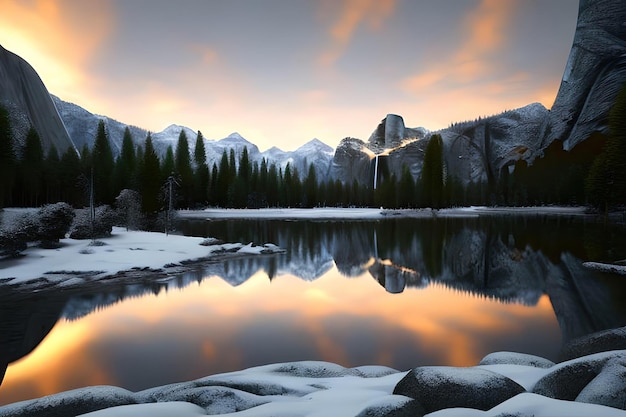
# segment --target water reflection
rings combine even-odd
[[[112,384],[134,390],[272,362],[313,359],[326,360],[349,366],[377,363],[403,369],[425,364],[471,365],[493,350],[514,350],[555,358],[562,340],[626,323],[626,313],[619,300],[626,294],[623,281],[582,269],[581,260],[624,254],[620,235],[592,225],[561,220],[557,223],[540,219],[459,220],[424,221],[400,219],[380,222],[292,222],[270,221],[224,222],[186,222],[182,226],[186,234],[213,236],[230,241],[274,242],[289,250],[285,255],[239,259],[223,263],[203,265],[176,278],[160,282],[147,280],[123,286],[100,284],[96,288],[25,295],[0,288],[0,370],[11,364],[0,390],[0,404],[87,385]]]

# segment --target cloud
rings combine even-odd
[[[36,1],[3,0],[0,16],[0,37],[5,48],[16,53],[29,62],[37,71],[50,91],[56,94],[66,97],[76,98],[90,83],[90,65],[97,55],[98,48],[112,31],[115,25],[112,11],[107,3],[99,2],[48,1],[44,0]]]
[[[328,8],[324,15],[330,15],[330,8],[341,7],[341,10],[336,13],[338,16],[334,23],[330,28],[328,33],[331,39],[331,46],[320,55],[318,60],[321,65],[325,67],[332,66],[345,52],[358,28],[364,24],[372,31],[378,31],[382,30],[385,22],[394,13],[396,4],[395,0],[345,0],[341,2],[333,2],[333,6],[329,6],[329,2],[322,4]]]
[[[218,55],[217,51],[213,48],[209,46],[202,44],[191,44],[188,48],[192,54],[198,57],[200,62],[204,64],[208,65],[216,63],[218,59]]]
[[[423,70],[402,80],[401,88],[417,93],[423,93],[427,91],[434,91],[439,88],[452,88],[486,80],[498,71],[497,54],[506,46],[507,40],[505,35],[507,26],[514,13],[515,4],[506,0],[482,0],[476,9],[472,10],[464,19],[462,24],[464,41],[460,42],[459,47],[453,51],[441,62],[436,65],[428,66]]]

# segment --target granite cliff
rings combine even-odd
[[[8,110],[14,137],[19,149],[24,142],[28,130],[32,126],[38,131],[45,149],[49,149],[53,144],[59,152],[63,152],[69,147],[74,146],[62,121],[47,89],[34,69],[23,59],[0,46],[0,105]]]
[[[618,92],[626,81],[626,3],[621,0],[580,0],[577,25],[573,43],[557,97],[548,117],[543,138],[545,147],[554,139],[562,139],[565,149],[569,149],[588,138],[593,131],[606,132],[608,112],[613,103]]]
[[[376,155],[383,156],[390,174],[400,177],[403,166],[407,166],[415,179],[420,178],[425,148],[432,134],[441,134],[444,144],[444,158],[448,176],[454,176],[463,182],[484,182],[493,185],[504,171],[521,159],[532,165],[534,159],[542,157],[544,149],[556,140],[562,141],[564,150],[570,150],[596,132],[606,133],[608,114],[618,92],[626,82],[626,3],[621,0],[580,0],[579,13],[572,47],[556,99],[550,111],[538,102],[489,117],[455,124],[436,132],[427,132],[424,128],[406,129],[402,117],[388,114],[371,135],[366,145],[355,149],[355,138],[344,139],[338,146],[333,163],[333,172],[341,181],[350,182],[356,179],[362,184],[372,184],[374,170],[370,168]]]

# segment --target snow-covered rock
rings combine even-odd
[[[524,388],[509,378],[497,373],[484,369],[477,368],[429,367],[413,368],[394,388],[394,394],[407,396],[416,399],[427,413],[447,408],[458,407],[488,410],[516,395],[525,392]]]
[[[89,387],[0,407],[0,417],[63,416],[84,413],[89,417],[131,416],[135,417],[160,416],[194,417],[208,415],[240,417],[279,416],[304,417],[328,416],[341,417],[411,417],[424,415],[428,417],[581,417],[585,416],[624,417],[625,384],[623,361],[626,351],[587,356],[548,368],[503,363],[466,368],[440,367],[420,367],[407,373],[381,366],[363,366],[349,369],[329,362],[309,361],[271,364],[148,389],[135,393],[114,387]],[[601,371],[568,400],[544,396],[537,393],[537,387],[555,375],[563,376],[563,370],[570,371],[574,365],[582,368],[580,373],[571,373],[569,378],[588,380],[589,370],[601,367]],[[499,362],[518,362],[529,359],[511,352],[489,354]],[[556,391],[573,391],[568,387],[553,386]],[[571,379],[560,381],[553,380],[552,384],[570,384]],[[577,387],[584,385],[575,381]]]
[[[111,386],[95,386],[89,387],[81,388],[31,400],[19,402],[0,407],[0,417],[28,417],[33,416],[60,417],[74,416],[94,411],[122,405],[135,404],[135,394],[122,388]]]
[[[626,327],[616,328],[597,332],[574,339],[567,343],[563,348],[560,355],[562,360],[568,360],[597,353],[615,350],[626,350]]]
[[[502,364],[531,366],[539,368],[549,368],[555,365],[555,363],[539,356],[514,352],[495,352],[486,356],[480,361],[479,365],[497,365]]]
[[[626,409],[626,351],[610,351],[586,356],[561,363],[551,368],[547,374],[536,382],[532,392],[548,397],[562,400],[586,402]],[[612,385],[603,385],[609,381]]]

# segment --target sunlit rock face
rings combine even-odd
[[[456,123],[436,133],[442,136],[444,144],[444,157],[448,176],[454,176],[462,182],[486,182],[493,184],[503,171],[520,159],[532,163],[552,141],[560,138],[566,151],[588,138],[595,131],[606,132],[608,114],[618,92],[626,82],[626,3],[622,0],[580,0],[579,15],[573,44],[557,97],[551,111],[537,103],[489,117],[466,122]],[[431,135],[423,129],[406,129],[402,117],[388,114],[381,122],[369,138],[367,147],[375,153],[385,152],[390,155],[390,172],[400,176],[403,166],[408,166],[415,180],[419,178],[426,145]],[[347,180],[342,170],[336,170],[337,176],[342,181]],[[350,164],[343,160],[345,166]],[[370,181],[366,178],[359,181]]]
[[[426,129],[422,128],[410,129],[412,128],[406,128],[402,117],[394,114],[388,114],[380,123],[370,137],[367,144],[368,148],[375,153],[380,153],[386,149],[392,149],[398,147],[406,140],[414,140],[424,138],[428,133]]]
[[[607,131],[607,116],[618,92],[626,80],[626,3],[622,0],[580,0],[578,21],[572,47],[559,90],[546,125],[544,138],[546,146],[555,139],[563,140],[565,149],[570,149],[590,136],[593,131]]]
[[[0,104],[8,110],[14,136],[19,146],[23,144],[29,128],[33,126],[39,134],[45,150],[53,145],[62,153],[69,147],[73,147],[71,140],[47,90],[37,73],[25,60],[10,52],[0,46]]]

